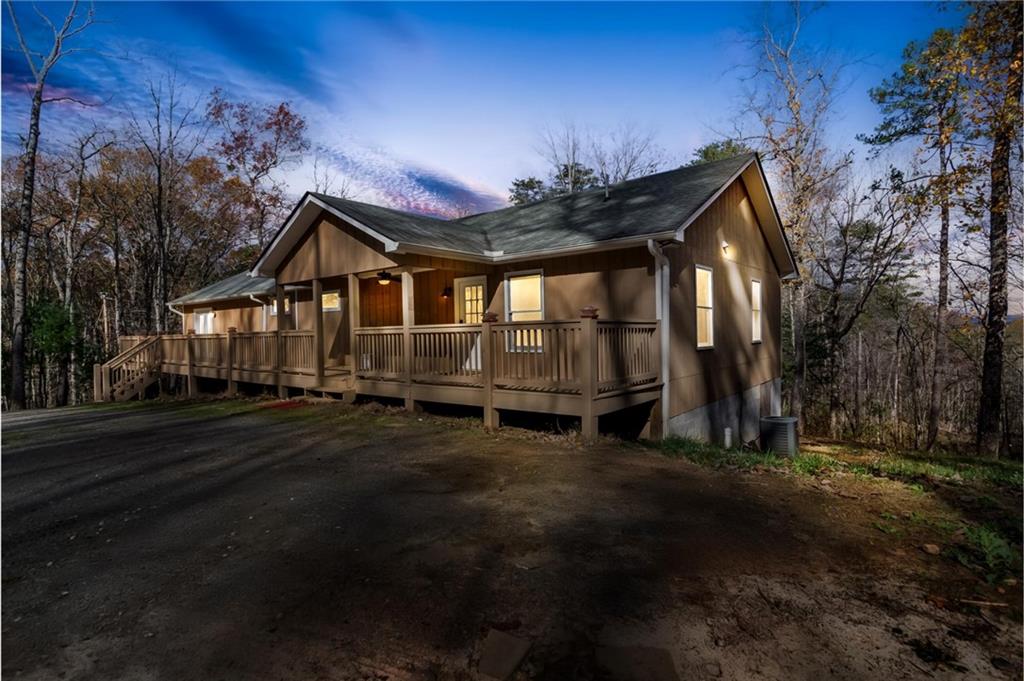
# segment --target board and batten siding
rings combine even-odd
[[[685,231],[685,243],[667,250],[671,266],[670,310],[672,347],[670,352],[669,415],[675,416],[781,377],[781,281],[742,180],[737,180],[699,217]],[[695,266],[711,267],[713,271],[713,348],[698,349],[696,341]],[[762,342],[752,342],[751,280],[760,280],[762,287]],[[723,249],[722,242],[728,242],[728,250]]]

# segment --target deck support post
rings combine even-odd
[[[229,327],[227,330],[227,354],[226,358],[227,370],[227,396],[235,396],[237,389],[234,374],[236,347],[236,335],[237,331],[236,327]]]
[[[482,318],[480,342],[480,353],[483,396],[483,420],[485,429],[492,430],[500,427],[500,417],[498,411],[493,407],[494,399],[493,391],[494,387],[494,370],[493,363],[494,359],[493,336],[491,326],[497,319],[497,315],[492,312],[485,312]]]
[[[581,333],[580,354],[578,365],[581,371],[581,433],[584,441],[588,443],[593,442],[598,436],[598,419],[595,402],[598,392],[598,349],[597,326],[597,309],[592,307],[586,307],[581,310]]]
[[[415,402],[412,397],[413,347],[411,329],[415,322],[414,317],[414,286],[412,273],[404,270],[401,275],[402,291],[403,351],[403,366],[404,382],[406,386],[404,404],[406,410],[411,412],[416,410]]]
[[[322,302],[322,281],[318,278],[314,278],[312,282],[313,310],[314,321],[313,325],[314,337],[314,362],[315,384],[318,389],[324,385],[324,368],[325,364],[324,349],[323,315]]]
[[[194,348],[193,342],[194,336],[194,329],[188,329],[186,336],[186,359],[187,393],[189,397],[194,397],[197,392],[197,385],[195,373]]]
[[[277,392],[279,400],[287,398],[287,389],[284,383],[283,358],[284,353],[283,342],[283,337],[279,329],[275,331],[275,350],[274,367]]]

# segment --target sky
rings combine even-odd
[[[743,90],[742,67],[751,59],[743,38],[756,28],[766,9],[763,3],[454,3],[96,2],[96,23],[74,41],[83,50],[58,64],[49,81],[52,93],[71,95],[93,106],[62,103],[45,107],[42,135],[43,149],[57,150],[78,132],[94,125],[120,127],[132,111],[146,111],[147,82],[158,82],[172,73],[192,100],[219,86],[229,99],[266,104],[287,101],[307,119],[311,144],[338,177],[346,179],[358,200],[444,216],[456,210],[486,210],[504,205],[512,178],[546,173],[536,145],[540,130],[570,121],[598,133],[628,122],[652,131],[673,167],[689,160],[695,148],[731,129]],[[849,65],[830,134],[837,144],[856,149],[855,134],[870,131],[880,118],[866,91],[898,68],[906,42],[926,38],[936,27],[954,24],[956,16],[932,3],[854,2],[824,4],[807,26],[808,45],[832,52]],[[17,152],[27,126],[29,71],[15,44],[10,17],[3,12],[2,99],[2,149],[5,157]],[[312,187],[311,157],[279,175],[296,198]],[[45,45],[46,29],[28,4],[15,2],[15,9],[31,43]],[[55,19],[68,7],[64,2],[39,6]]]

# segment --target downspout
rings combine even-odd
[[[184,333],[186,332],[185,325],[185,312],[181,311],[174,308],[173,303],[167,303],[167,306],[170,311],[176,314],[181,318],[182,328],[182,332]]]
[[[662,383],[661,394],[661,426],[663,438],[669,436],[669,385],[670,363],[670,308],[669,304],[670,282],[670,264],[662,246],[652,239],[648,239],[647,246],[649,251],[653,257],[656,265],[655,280],[655,297],[656,319],[660,321],[661,366],[660,370]]]
[[[249,299],[254,302],[260,304],[262,313],[261,315],[262,319],[262,331],[267,331],[267,303],[258,299],[252,294],[248,294]]]

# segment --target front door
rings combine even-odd
[[[454,279],[455,297],[455,318],[458,323],[467,324],[480,324],[487,304],[486,291],[486,275]],[[481,366],[479,340],[477,340],[469,350],[469,354],[463,360],[464,370],[480,372]]]
[[[470,277],[458,278],[454,280],[455,306],[455,318],[457,323],[472,324],[478,324],[482,322],[482,317],[486,307],[486,276],[476,276]]]

